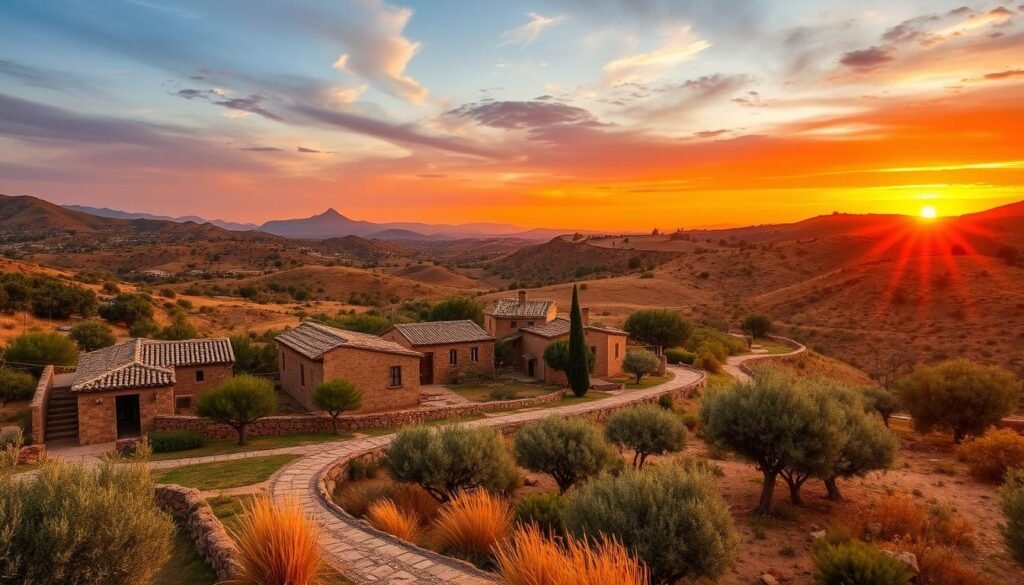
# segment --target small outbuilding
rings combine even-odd
[[[494,377],[494,337],[479,325],[471,320],[455,320],[402,324],[396,325],[383,333],[381,337],[422,354],[419,373],[421,385],[461,381],[467,376]]]

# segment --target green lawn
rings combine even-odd
[[[456,424],[486,418],[481,414],[468,415],[454,416],[422,422],[425,426],[442,426]],[[359,433],[370,436],[382,436],[394,433],[405,427],[403,426],[390,426],[392,427],[371,428],[360,430]],[[407,426],[415,426],[413,425],[404,425]]]
[[[792,352],[794,348],[788,345],[769,339],[760,338],[754,341],[754,345],[760,345],[762,349],[766,350],[768,354],[776,355],[779,354],[784,354]]]
[[[212,585],[219,582],[213,570],[198,553],[193,542],[186,529],[177,525],[172,541],[170,557],[154,576],[151,585]]]
[[[535,397],[550,393],[558,389],[558,386],[523,382],[512,380],[497,380],[499,381],[447,385],[445,387],[466,399],[475,402],[485,402],[497,400],[504,400]]]
[[[623,383],[628,390],[640,389],[644,389],[652,387],[674,379],[675,375],[668,371],[664,376],[645,376],[641,378],[641,381],[638,385],[635,380],[635,376],[610,378],[609,381]]]
[[[188,465],[169,469],[152,471],[154,479],[157,483],[177,484],[205,491],[245,486],[260,483],[267,480],[275,471],[301,456],[294,454],[282,454],[269,456],[248,458],[226,461]]]
[[[227,439],[207,440],[206,444],[201,447],[189,450],[161,453],[155,453],[150,457],[151,461],[179,459],[264,450],[313,444],[347,439],[352,437],[351,433],[341,433],[337,435],[320,433],[322,434],[299,434],[279,436],[250,437],[244,446],[237,445],[237,439]]]

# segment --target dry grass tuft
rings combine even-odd
[[[593,546],[584,540],[567,537],[563,547],[550,537],[544,535],[536,525],[531,524],[517,529],[512,539],[496,547],[495,554],[498,571],[508,585],[647,585],[649,578],[646,567],[630,555],[624,547],[613,540],[603,538]]]
[[[409,542],[416,542],[420,535],[420,523],[418,517],[399,508],[395,503],[388,499],[382,499],[377,501],[370,506],[366,515],[366,520],[375,528]]]
[[[391,498],[399,509],[408,514],[413,514],[423,526],[429,524],[436,515],[440,504],[424,489],[416,484],[399,484],[394,487]]]
[[[958,457],[967,464],[970,474],[978,480],[997,484],[1002,482],[1007,470],[1016,467],[1024,467],[1024,437],[1011,429],[993,429],[981,436],[964,443],[957,450]]]
[[[268,497],[256,497],[246,504],[237,529],[231,532],[239,548],[240,571],[235,583],[242,585],[315,585],[324,566],[318,544],[318,530],[296,502],[290,502],[277,506]]]
[[[483,490],[472,492],[462,492],[441,508],[438,513],[433,534],[433,543],[437,551],[475,562],[482,563],[488,559],[495,545],[505,538],[510,531],[513,521],[513,514],[507,502]]]
[[[892,495],[881,498],[869,508],[849,516],[840,521],[840,525],[858,536],[873,540],[891,541],[970,548],[974,546],[974,531],[969,521],[959,515],[950,507],[936,504],[924,505],[905,495]]]
[[[951,547],[921,543],[904,546],[897,544],[896,549],[913,553],[917,558],[920,571],[918,578],[919,583],[927,585],[990,585],[991,582],[981,577],[972,569],[962,563],[960,555]]]

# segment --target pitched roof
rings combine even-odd
[[[414,345],[430,345],[473,342],[493,340],[493,336],[472,320],[457,320],[403,324],[398,324],[391,328],[399,333]]]
[[[212,364],[233,363],[235,359],[229,339],[219,338],[172,341],[161,341],[135,338],[119,344],[84,354],[80,357],[71,386],[71,391],[95,391],[128,388],[168,386],[176,383],[174,367]]]
[[[487,313],[499,317],[530,318],[544,318],[555,302],[551,300],[529,300],[522,302],[515,298],[502,298],[497,300],[495,305]]]
[[[343,347],[348,347],[381,352],[415,356],[420,357],[420,353],[408,349],[394,342],[386,340],[374,335],[339,329],[318,323],[304,321],[299,325],[278,335],[274,340],[291,348],[310,359],[318,359],[331,350]]]
[[[521,331],[549,338],[559,337],[570,333],[570,320],[565,317],[556,317],[555,319],[543,324],[522,328]],[[588,325],[584,328],[589,331],[595,331],[603,333],[624,336],[629,335],[624,331],[609,327],[598,325]]]

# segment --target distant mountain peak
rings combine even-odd
[[[349,219],[340,213],[334,208],[330,207],[320,214],[315,217],[321,217],[328,218],[333,217],[345,219]]]

